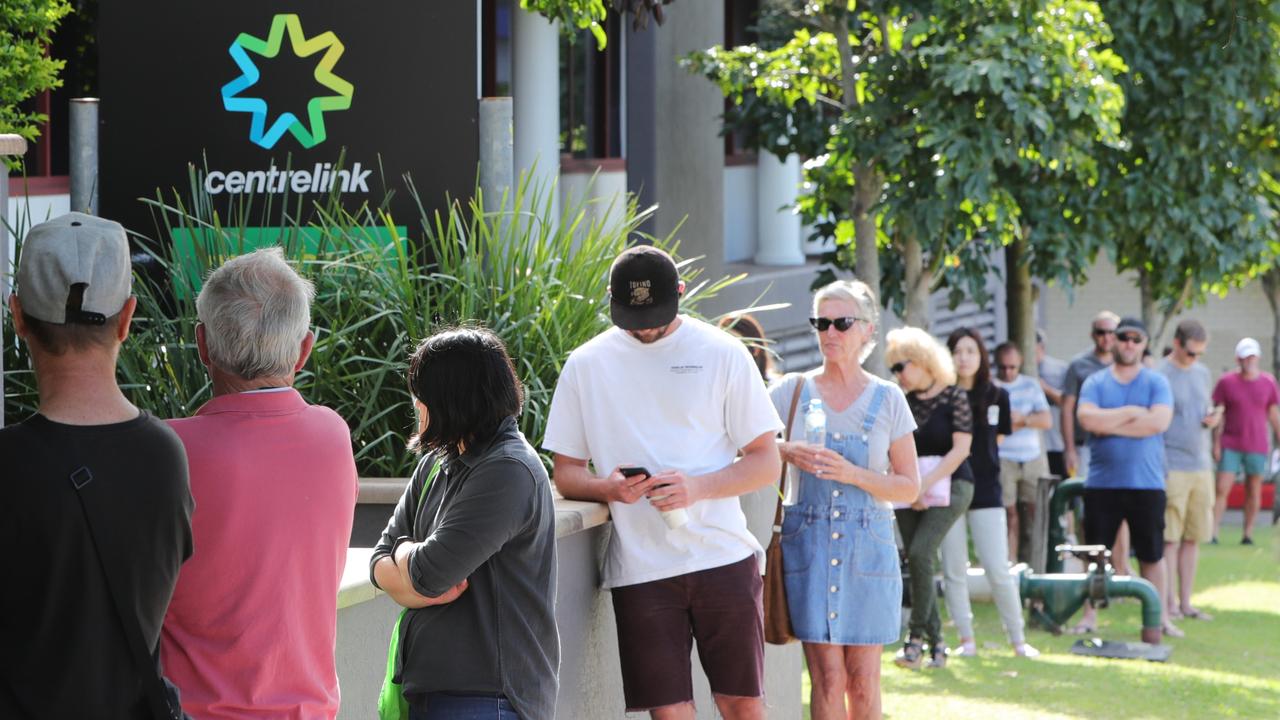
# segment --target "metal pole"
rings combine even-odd
[[[75,98],[70,101],[70,206],[72,210],[94,215],[98,214],[98,160],[99,98]]]
[[[3,159],[8,156],[20,156],[26,153],[27,144],[25,139],[17,135],[0,135],[0,302],[4,309],[0,311],[0,317],[8,310],[9,282],[12,255],[10,248],[9,180],[7,167],[3,163]],[[4,427],[4,375],[3,350],[7,342],[1,322],[0,325],[0,427]]]
[[[485,212],[493,212],[502,208],[505,194],[512,192],[514,187],[513,160],[513,149],[512,98],[508,97],[481,98],[479,108],[479,181]]]

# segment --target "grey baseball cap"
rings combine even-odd
[[[31,227],[23,241],[20,262],[17,272],[17,294],[25,313],[36,319],[53,324],[72,323],[102,325],[108,317],[118,313],[130,297],[132,276],[128,241],[123,227],[118,223],[82,213],[73,212]],[[68,301],[74,285],[84,285],[80,308],[68,307]]]

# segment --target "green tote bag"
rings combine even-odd
[[[394,680],[397,662],[400,656],[400,629],[409,609],[403,609],[399,615],[393,628],[389,644],[384,679],[378,701],[378,720],[408,720],[409,708],[403,692],[402,685]],[[419,500],[414,515],[420,512],[429,488],[439,472],[440,464],[438,461],[432,468],[420,492]]]

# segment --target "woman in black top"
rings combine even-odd
[[[969,534],[966,530],[966,518],[974,546],[1011,645],[1018,656],[1035,657],[1040,653],[1025,642],[1021,600],[1016,579],[1008,570],[1008,536],[1000,477],[999,442],[1013,431],[1009,395],[1006,390],[992,383],[988,356],[981,336],[975,329],[966,327],[954,331],[947,340],[957,373],[957,384],[967,392],[974,420],[972,451],[969,460],[974,479],[974,496],[966,517],[955,523],[941,544],[945,599],[961,640],[959,655],[970,656],[977,655],[968,591]]]
[[[409,365],[409,384],[419,415],[419,428],[409,447],[426,452],[372,555],[372,581],[408,611],[400,623],[399,676],[412,720],[447,720],[483,716],[505,720],[550,720],[554,717],[560,647],[554,613],[556,582],[555,515],[548,476],[538,456],[515,425],[523,393],[501,339],[486,329],[463,328],[439,332],[420,343]]]
[[[964,391],[955,386],[955,373],[951,357],[945,348],[924,330],[910,326],[888,332],[885,360],[907,395],[908,402],[918,426],[915,435],[917,453],[921,460],[921,496],[909,507],[895,511],[907,553],[910,576],[911,608],[907,639],[894,661],[900,666],[915,669],[922,665],[923,642],[927,641],[930,651],[929,667],[943,667],[947,652],[942,635],[934,580],[934,561],[944,537],[954,523],[967,509],[973,496],[973,475],[968,460],[972,440],[973,422],[970,403]],[[923,499],[932,486],[948,477],[950,481],[949,505],[929,508]]]

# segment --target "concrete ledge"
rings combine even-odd
[[[348,548],[347,558],[338,595],[338,608],[345,608],[372,600],[383,593],[373,586],[368,577],[368,567],[373,548],[361,547]],[[599,503],[567,500],[557,496],[554,500],[556,515],[556,540],[605,524],[609,519],[608,505]],[[407,483],[408,478],[361,478],[358,503],[377,505],[395,505],[399,500]]]

